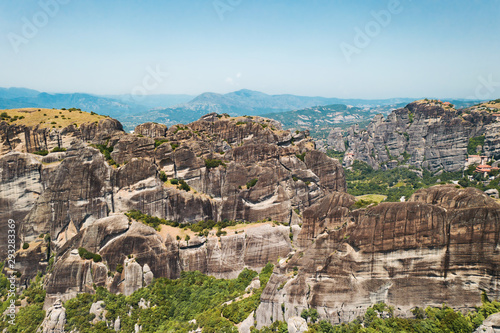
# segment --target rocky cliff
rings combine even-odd
[[[127,218],[123,213],[132,210],[182,223],[193,223],[201,220],[272,221],[288,225],[299,225],[304,210],[334,192],[346,190],[343,170],[338,162],[314,150],[314,144],[305,132],[292,134],[275,121],[258,117],[232,117],[210,114],[188,125],[167,126],[152,123],[139,125],[134,134],[123,133],[120,123],[109,118],[94,122],[59,129],[0,124],[0,161],[1,221],[16,220],[17,267],[22,273],[21,281],[25,281],[49,265],[52,272],[47,285],[48,298],[65,300],[79,292],[92,291],[94,285],[105,286],[113,291],[128,294],[148,283],[155,277],[177,278],[182,270],[197,270],[220,277],[235,277],[245,266],[258,270],[268,262],[287,255],[292,249],[289,237],[289,227],[264,225],[221,237],[196,238],[184,245],[174,237]],[[102,261],[85,260],[78,253],[79,247],[101,256]],[[7,242],[2,242],[0,254],[7,255]],[[7,223],[2,223],[0,228],[7,234]],[[46,151],[44,156],[32,152]]]
[[[283,261],[272,277],[262,296],[262,302],[256,313],[259,326],[269,325],[271,316],[275,320],[282,320],[299,315],[304,308],[316,308],[321,317],[335,323],[352,320],[363,314],[367,307],[378,302],[384,302],[395,307],[397,316],[412,316],[410,310],[416,307],[437,306],[444,302],[450,306],[463,309],[471,308],[480,303],[480,291],[484,290],[495,298],[500,296],[498,285],[500,281],[498,248],[500,228],[500,205],[480,191],[472,188],[462,189],[451,186],[439,186],[417,191],[408,202],[396,203],[382,203],[374,207],[349,212],[345,208],[352,201],[345,193],[326,198],[304,211],[304,225],[299,235],[300,249],[287,262]]]
[[[354,319],[374,303],[383,301],[395,307],[397,314],[408,316],[412,308],[445,303],[456,308],[470,308],[480,303],[480,291],[485,289],[491,297],[499,297],[499,265],[500,205],[479,190],[440,186],[417,191],[407,202],[389,203],[353,210],[355,198],[347,193],[343,171],[339,162],[316,150],[307,132],[292,133],[282,130],[278,122],[258,117],[230,117],[225,115],[209,114],[190,124],[170,127],[152,123],[140,125],[132,135],[123,132],[119,123],[109,118],[72,128],[44,129],[1,123],[0,162],[0,232],[7,236],[8,218],[16,222],[16,270],[22,273],[19,283],[24,284],[39,271],[47,271],[45,308],[55,315],[43,327],[58,326],[63,320],[57,299],[64,301],[82,292],[93,293],[98,285],[128,295],[159,277],[177,278],[182,271],[195,270],[218,277],[233,278],[246,267],[259,271],[267,262],[278,263],[261,297],[261,303],[255,314],[258,326],[268,325],[273,321],[298,317],[304,308],[316,308],[321,318],[337,323]],[[455,109],[415,103],[393,113],[388,120],[376,119],[364,134],[366,139],[360,147],[381,147],[390,157],[400,150],[398,129],[406,129],[403,145],[417,161],[423,153],[428,166],[455,165],[454,158],[437,142],[438,134],[447,136],[448,143],[461,149],[466,136],[480,134],[483,129],[496,124],[491,114],[465,113],[459,125]],[[175,222],[187,225],[202,220],[243,222],[224,233],[195,234],[175,226]],[[156,229],[124,215],[132,209],[173,222]],[[427,140],[436,143],[438,153],[429,155],[417,142],[425,146]],[[456,139],[443,124],[458,126]],[[5,258],[8,242],[0,242],[0,252]],[[415,139],[426,133],[424,141]]]
[[[333,130],[330,134],[328,140],[328,148],[345,152],[351,156],[345,162],[346,167],[350,165],[353,160],[363,161],[375,168],[393,168],[399,165],[404,165],[427,169],[434,173],[439,170],[450,171],[458,171],[463,169],[467,156],[467,147],[470,138],[485,135],[487,139],[483,152],[489,156],[498,156],[498,126],[496,113],[500,108],[500,103],[484,103],[471,108],[456,110],[451,104],[438,101],[421,100],[409,104],[405,107],[394,111],[385,119],[382,115],[376,115],[364,131],[353,125],[347,131]],[[344,147],[345,141],[348,146],[347,151]]]

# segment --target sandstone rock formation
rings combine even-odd
[[[46,333],[65,333],[64,326],[66,323],[66,316],[65,309],[62,305],[61,300],[57,300],[52,307],[49,308],[46,314],[46,316],[43,322],[37,332]]]
[[[344,140],[348,143],[347,153],[353,154],[353,159],[365,162],[375,168],[393,168],[399,165],[409,165],[419,168],[425,168],[433,172],[440,170],[449,171],[458,171],[462,169],[465,163],[467,155],[467,145],[470,138],[486,134],[485,153],[490,156],[497,154],[500,143],[498,136],[498,124],[490,110],[478,109],[455,110],[452,106],[440,102],[420,100],[409,104],[404,108],[393,111],[386,119],[380,114],[374,117],[366,130],[359,130],[359,126],[353,126],[347,130],[344,138],[338,129],[331,132],[328,141],[329,148],[339,151],[343,151]],[[344,165],[349,166],[352,161],[347,159]]]
[[[166,125],[155,123],[149,122],[136,126],[136,127],[134,131],[134,134],[141,135],[152,138],[163,137],[165,137],[167,130],[168,129]]]
[[[476,330],[475,333],[500,333],[500,313],[496,313],[489,316],[486,319]]]
[[[345,152],[346,150],[344,139],[343,131],[339,128],[335,128],[330,131],[330,132],[327,139],[327,144],[330,149],[341,152]]]
[[[92,322],[94,324],[98,323],[100,321],[105,321],[107,312],[105,309],[105,306],[104,301],[99,301],[92,304],[89,312],[95,316]]]
[[[33,128],[2,123],[0,127],[0,203],[8,209],[0,211],[1,220],[15,219],[18,230],[18,244],[30,243],[29,249],[18,253],[18,266],[25,282],[47,266],[51,255],[55,255],[55,263],[47,283],[47,307],[58,298],[66,300],[81,292],[92,292],[96,284],[127,295],[151,282],[156,277],[177,278],[182,270],[196,270],[219,277],[234,278],[245,267],[259,270],[267,263],[287,256],[292,250],[289,227],[266,224],[250,228],[243,233],[219,237],[210,237],[185,245],[171,237],[163,237],[154,229],[125,217],[123,213],[134,210],[181,223],[192,223],[202,220],[271,221],[298,226],[301,222],[301,211],[334,192],[346,190],[342,166],[335,160],[314,150],[314,144],[306,132],[292,133],[282,130],[279,122],[259,117],[244,117],[232,118],[224,115],[210,114],[189,125],[167,126],[149,123],[138,126],[134,134],[124,133],[120,123],[112,119],[59,129]],[[78,253],[79,247],[102,256],[102,262],[82,259]],[[54,146],[67,150],[42,156],[31,153],[36,151],[51,150]],[[190,190],[184,190],[169,180],[184,179]],[[6,254],[6,241],[0,245],[0,254]],[[0,229],[6,232],[7,224],[2,222]]]
[[[234,278],[246,267],[259,271],[267,262],[279,263],[261,297],[262,302],[255,314],[258,327],[300,316],[302,309],[315,308],[321,318],[336,323],[354,319],[374,303],[382,301],[394,306],[397,314],[408,315],[412,308],[445,303],[456,308],[470,308],[480,303],[480,290],[485,290],[493,297],[499,297],[499,263],[500,205],[479,190],[440,186],[418,191],[406,202],[381,204],[366,209],[352,210],[355,198],[347,194],[343,170],[339,162],[316,150],[306,132],[292,134],[282,130],[278,122],[258,117],[232,117],[210,114],[188,125],[176,125],[169,128],[154,124],[139,127],[136,134],[125,134],[118,123],[110,119],[69,129],[40,131],[1,124],[0,189],[0,232],[7,236],[7,219],[16,220],[17,268],[25,281],[48,267],[46,308],[52,307],[45,326],[56,328],[62,320],[58,299],[65,301],[82,292],[94,293],[97,285],[128,295],[159,277],[177,278],[183,270],[197,270],[217,277]],[[455,170],[469,135],[479,134],[485,127],[495,125],[487,115],[466,114],[458,124],[455,110],[414,102],[406,108],[394,112],[387,121],[377,117],[364,134],[351,127],[354,143],[348,149],[369,156],[368,163],[390,162],[390,157],[408,152],[412,157],[405,162],[436,169]],[[212,234],[179,240],[174,232],[164,232],[128,218],[124,213],[133,210],[180,223],[191,223],[203,220],[260,221],[258,225],[246,225],[243,230],[218,237]],[[40,156],[30,152],[52,148],[56,143],[67,151]],[[96,255],[95,260],[82,258],[79,253],[80,247]],[[0,254],[7,255],[7,242],[0,242]],[[298,321],[292,330],[300,331],[303,323]],[[183,189],[173,179],[186,181]],[[19,249],[22,243],[28,243],[28,249]],[[426,151],[427,144],[432,144],[434,150]],[[443,135],[443,142],[437,142],[437,135]],[[112,326],[120,327],[118,318]],[[242,327],[252,324],[249,318]]]
[[[288,325],[288,332],[291,333],[303,333],[307,331],[308,327],[307,323],[303,318],[299,317],[292,317],[287,320]]]
[[[408,202],[382,203],[374,207],[347,212],[341,207],[349,205],[349,197],[345,201],[327,199],[312,206],[304,212],[304,225],[299,237],[301,249],[287,262],[276,269],[262,295],[262,302],[256,313],[259,327],[269,324],[271,316],[274,320],[285,320],[298,315],[307,307],[316,308],[320,317],[336,323],[352,320],[363,313],[369,305],[382,301],[395,307],[397,315],[411,316],[410,310],[415,307],[438,306],[443,303],[456,308],[469,309],[480,303],[480,294],[483,289],[495,299],[500,296],[497,286],[500,280],[498,251],[500,227],[500,205],[477,189],[462,189],[447,185],[417,191]]]

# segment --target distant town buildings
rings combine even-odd
[[[466,160],[465,167],[475,164],[485,165],[487,163],[488,159],[488,157],[487,156],[473,155],[468,155],[467,162]]]
[[[496,170],[500,170],[499,169],[498,167],[493,167],[489,165],[483,164],[481,164],[477,166],[474,172],[480,173],[484,173],[485,178],[489,172]]]

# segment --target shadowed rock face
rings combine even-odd
[[[417,191],[406,203],[383,203],[368,209],[359,210],[343,215],[334,212],[342,202],[331,200],[333,207],[327,208],[327,199],[313,206],[304,212],[304,225],[300,235],[302,249],[287,263],[277,269],[262,297],[263,302],[256,313],[260,326],[268,323],[270,313],[276,319],[298,316],[302,309],[308,306],[316,308],[322,317],[334,322],[348,321],[363,313],[370,304],[382,301],[394,306],[398,315],[410,315],[409,310],[417,306],[439,305],[444,302],[456,308],[470,308],[480,303],[480,291],[485,290],[493,297],[499,297],[498,283],[500,279],[499,264],[500,205],[477,189],[458,189],[453,186],[439,186]],[[298,275],[293,279],[294,267],[298,267]],[[288,280],[286,286],[280,291],[278,286]],[[285,303],[286,311],[282,314],[281,303]],[[342,221],[347,221],[338,228]]]

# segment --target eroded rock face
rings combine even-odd
[[[496,313],[489,316],[486,319],[476,330],[475,333],[499,333],[500,331],[500,313]]]
[[[167,129],[167,125],[149,122],[136,126],[136,127],[133,134],[140,135],[151,138],[160,138],[165,137],[166,132],[168,128]]]
[[[177,278],[182,270],[197,270],[220,277],[235,278],[244,267],[260,270],[266,263],[288,255],[292,249],[289,236],[291,230],[298,234],[302,211],[333,192],[346,191],[342,167],[337,161],[313,150],[314,145],[307,132],[291,134],[274,121],[258,117],[233,118],[211,114],[191,124],[174,126],[168,129],[164,125],[148,124],[138,127],[135,134],[124,134],[119,123],[110,119],[55,131],[2,125],[2,151],[7,152],[0,156],[0,185],[2,192],[0,200],[10,210],[1,212],[4,221],[14,217],[22,237],[16,244],[30,243],[29,249],[18,254],[19,269],[26,279],[47,266],[50,253],[55,252],[56,261],[47,285],[48,297],[47,308],[57,297],[66,300],[81,292],[93,292],[95,286],[105,286],[112,291],[128,294],[150,283],[156,277]],[[189,223],[207,220],[276,221],[297,226],[294,228],[266,225],[248,229],[245,233],[209,238],[195,246],[191,243],[185,247],[171,237],[164,239],[153,229],[128,219],[120,213],[133,210],[183,223]],[[80,247],[102,256],[102,262],[81,259],[77,251]],[[67,151],[40,156],[29,153],[43,149],[51,150],[55,145]],[[164,179],[184,179],[191,189],[186,191]],[[5,252],[7,247],[0,245],[0,252]],[[50,237],[50,251],[46,248]]]
[[[190,241],[189,246],[181,247],[179,253],[182,270],[198,271],[221,278],[236,278],[245,267],[259,271],[264,266],[269,262],[274,262],[278,258],[286,257],[290,253],[292,249],[291,243],[289,237],[289,228],[284,226],[278,226],[274,227],[268,224],[249,228],[245,233],[233,235],[224,236],[219,239],[214,237],[210,237],[194,243]]]
[[[16,259],[23,276],[29,277],[48,264],[47,241],[39,235],[49,234],[56,260],[47,282],[47,309],[56,299],[67,300],[82,292],[94,293],[94,285],[128,295],[159,277],[177,278],[182,270],[197,270],[217,277],[234,278],[245,266],[259,271],[266,263],[281,260],[262,295],[262,303],[255,313],[259,327],[300,315],[304,308],[317,308],[320,317],[335,323],[354,319],[374,303],[382,301],[395,306],[398,313],[405,315],[415,306],[439,305],[444,302],[453,307],[470,307],[479,304],[479,290],[485,290],[493,297],[498,297],[498,243],[500,206],[478,190],[442,186],[418,191],[405,203],[385,203],[366,209],[352,211],[353,197],[346,194],[343,170],[338,162],[317,151],[306,133],[292,134],[265,118],[232,118],[211,114],[192,124],[174,126],[165,131],[161,146],[149,135],[139,136],[122,133],[112,122],[96,126],[80,126],[81,135],[72,135],[67,151],[42,157],[24,152],[11,151],[0,156],[0,200],[10,211],[1,210],[3,221],[14,217],[20,229],[18,245],[28,241],[30,245],[26,252],[18,251]],[[183,223],[211,220],[278,221],[288,226],[270,223],[247,228],[243,232],[220,237],[194,237],[188,242],[175,240],[175,234],[165,235],[139,222],[130,220],[122,213],[133,210]],[[77,254],[80,247],[101,256],[102,261],[85,260]],[[447,112],[432,109],[422,119],[445,119]],[[165,182],[165,175],[168,179],[183,178],[190,188],[187,192],[170,181]],[[390,122],[400,123],[411,107]],[[16,147],[21,147],[26,141],[19,140]],[[8,142],[18,142],[12,135]],[[419,123],[415,112],[413,122]],[[96,149],[92,144],[104,145]],[[292,247],[290,233],[295,241]]]
[[[175,240],[169,234],[165,239],[152,228],[136,221],[130,222],[125,215],[118,214],[89,223],[59,250],[57,260],[47,282],[47,307],[57,298],[67,300],[82,292],[93,292],[94,286],[103,286],[114,292],[118,292],[128,295],[152,282],[155,277],[179,278],[181,270],[198,270],[206,274],[222,278],[236,278],[245,267],[258,271],[269,262],[275,262],[279,258],[287,257],[293,249],[289,237],[289,227],[268,224],[253,226],[241,233],[221,237],[195,238],[188,242]],[[101,254],[103,262],[82,259],[77,252],[80,247],[91,252]]]
[[[344,152],[346,151],[345,142],[345,138],[344,138],[342,129],[338,128],[333,128],[330,132],[327,139],[327,145],[332,149],[339,152]]]
[[[350,321],[363,314],[368,306],[381,301],[394,306],[398,315],[411,316],[410,310],[415,307],[438,306],[444,302],[449,306],[466,309],[480,304],[480,294],[482,289],[495,298],[500,296],[497,286],[499,281],[498,235],[500,231],[500,205],[477,189],[458,189],[453,186],[439,186],[417,191],[408,202],[394,203],[382,203],[375,207],[354,211],[345,215],[334,213],[339,203],[327,210],[319,204],[309,209],[318,209],[317,213],[304,212],[304,225],[299,238],[303,247],[289,262],[276,269],[263,293],[261,305],[256,313],[259,326],[269,324],[270,314],[277,321],[296,316],[306,307],[316,308],[321,317],[335,323]],[[281,303],[285,304],[285,313],[281,307]],[[295,266],[298,274],[293,276]]]
[[[149,135],[141,137],[124,133],[119,123],[111,119],[57,130],[57,146],[68,149],[63,153],[51,153],[44,157],[28,153],[42,149],[50,149],[56,143],[38,136],[51,134],[54,129],[20,128],[2,123],[2,150],[11,152],[0,156],[2,203],[9,210],[1,212],[4,221],[10,218],[17,220],[25,241],[30,241],[42,234],[50,234],[56,249],[76,235],[83,226],[113,213],[136,209],[148,214],[180,222],[195,222],[205,219],[221,220],[225,219],[253,221],[269,219],[298,225],[300,218],[295,210],[301,211],[333,191],[345,191],[345,183],[342,168],[338,162],[312,150],[314,145],[305,132],[292,135],[274,121],[258,117],[232,118],[211,114],[189,125],[178,125],[167,129],[157,124],[147,124],[138,129]],[[168,178],[183,178],[191,188],[189,192],[172,185],[165,185],[158,177],[162,170]],[[165,142],[155,149],[155,142],[150,136],[163,135]],[[100,152],[106,146],[106,155]],[[91,145],[101,145],[98,150]]]
[[[47,310],[46,316],[39,329],[38,328],[38,332],[45,333],[65,333],[64,326],[66,323],[66,318],[65,309],[62,305],[62,301],[58,299],[54,304],[54,305]]]
[[[62,148],[67,147],[76,141],[91,141],[97,143],[102,143],[116,133],[123,133],[123,128],[120,122],[114,119],[103,119],[96,123],[92,122],[83,124],[79,127],[71,125],[62,129],[33,127],[21,125],[10,125],[5,122],[0,122],[0,154],[4,154],[10,151],[28,152],[30,153],[42,150],[51,150],[56,147]]]
[[[458,171],[462,169],[465,163],[467,155],[467,146],[469,138],[485,134],[488,138],[485,143],[487,155],[493,155],[495,150],[498,146],[497,131],[498,125],[493,125],[495,121],[491,113],[484,111],[477,111],[457,110],[444,104],[427,101],[418,101],[409,104],[404,108],[393,111],[386,119],[381,115],[375,116],[365,131],[355,127],[348,128],[346,139],[349,146],[345,153],[353,154],[353,159],[365,162],[375,168],[393,168],[402,164],[426,168],[433,172],[440,170],[451,171]],[[342,151],[343,138],[335,132],[329,140],[330,148]],[[346,158],[345,165],[349,166],[352,160]]]
[[[288,325],[288,332],[291,333],[303,333],[307,331],[308,330],[308,326],[306,321],[302,318],[297,316],[297,317],[290,317],[287,323]]]

